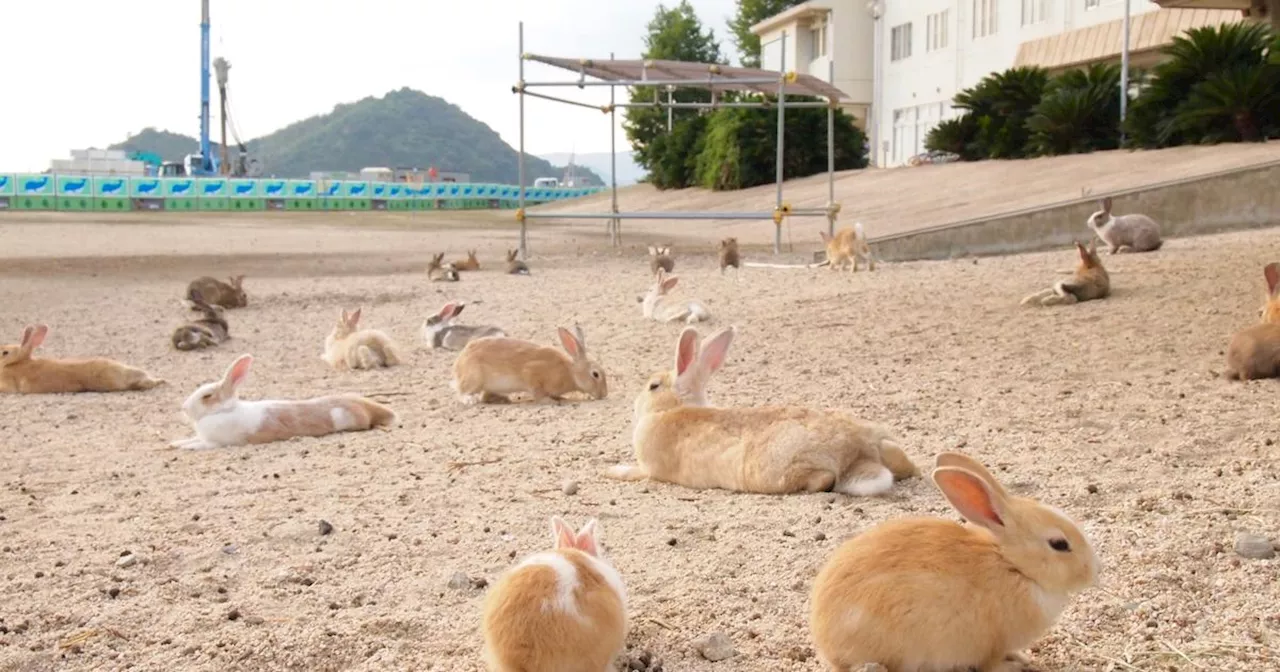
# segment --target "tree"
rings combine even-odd
[[[803,2],[805,0],[737,0],[737,13],[729,22],[729,27],[732,34],[734,43],[738,50],[740,61],[744,67],[760,67],[762,46],[759,37],[751,32],[751,26]],[[793,34],[789,39],[796,39]]]
[[[1033,155],[1057,155],[1115,149],[1120,146],[1120,67],[1113,64],[1095,64],[1083,70],[1072,70],[1053,78],[1026,124],[1031,133],[1027,152]]]
[[[1164,51],[1166,60],[1153,68],[1151,78],[1136,99],[1125,126],[1135,146],[1164,147],[1195,143],[1260,139],[1275,132],[1280,123],[1277,94],[1280,83],[1280,65],[1268,62],[1268,51],[1276,37],[1263,23],[1241,23],[1192,29],[1174,39]]]
[[[649,171],[651,182],[660,188],[683,187],[692,172],[695,142],[674,142],[676,136],[686,139],[700,137],[701,122],[694,122],[677,134],[673,126],[671,139],[658,140],[667,133],[667,111],[659,108],[628,108],[624,114],[624,129],[634,150],[637,163]],[[648,26],[643,57],[647,59],[726,64],[712,30],[705,30],[688,0],[682,0],[672,9],[660,4]],[[710,90],[696,88],[679,88],[672,93],[675,102],[710,102]],[[631,101],[648,102],[654,100],[656,93],[665,103],[666,95],[652,87],[635,87],[630,90]],[[698,111],[675,110],[675,120],[685,122],[689,116],[698,116]],[[676,166],[690,166],[677,171]]]
[[[932,151],[946,151],[958,154],[965,160],[1023,158],[1027,155],[1031,132],[1025,124],[1043,97],[1049,82],[1047,71],[1037,67],[1021,67],[990,74],[973,87],[962,91],[954,98],[953,107],[967,112],[961,117],[944,123],[926,136],[926,148]]]

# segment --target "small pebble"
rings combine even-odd
[[[465,573],[459,572],[455,572],[449,579],[447,584],[449,588],[456,590],[465,590],[472,587],[472,581]]]
[[[126,553],[120,556],[116,562],[116,565],[121,568],[126,568],[131,567],[137,563],[137,557],[131,553],[126,552]]]
[[[1093,484],[1089,484],[1087,487],[1087,491],[1091,494],[1097,494],[1099,490],[1097,485]]]
[[[120,589],[117,587],[113,587],[108,590],[108,596],[114,599],[120,594]]]
[[[718,662],[733,657],[736,653],[732,642],[724,633],[717,631],[695,641],[693,646],[703,658],[711,662]]]
[[[887,668],[877,663],[866,663],[854,672],[888,672]]]
[[[332,533],[334,529],[332,525],[328,521],[321,519],[318,523],[318,528],[320,536],[326,536]]]
[[[667,545],[672,547],[676,546],[678,542],[676,538],[669,538],[666,542]]]
[[[1260,560],[1270,559],[1276,557],[1276,551],[1270,540],[1260,535],[1242,532],[1236,535],[1234,548],[1237,554],[1245,558]]]
[[[814,536],[814,540],[820,542],[826,540],[826,535],[822,532],[817,532]]]
[[[562,486],[562,492],[566,495],[571,496],[577,494],[579,489],[579,485],[577,481],[573,480],[566,480]]]
[[[236,609],[232,609],[227,615],[227,619],[230,621],[235,621],[239,620],[241,616],[240,612]]]

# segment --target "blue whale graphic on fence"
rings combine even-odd
[[[171,184],[170,193],[175,194],[182,194],[187,193],[191,188],[193,184],[189,181]]]
[[[268,183],[265,187],[265,193],[268,195],[273,195],[278,194],[284,190],[284,182],[278,182],[276,183]]]
[[[9,176],[0,176],[0,189],[3,189],[8,186],[9,180]]]
[[[327,197],[328,196],[333,196],[337,195],[341,187],[341,182],[335,182],[330,184],[325,193]]]
[[[207,183],[203,185],[202,193],[206,195],[219,193],[225,185],[225,183],[219,182]]]
[[[159,186],[159,181],[154,180],[138,184],[137,191],[142,194],[146,194],[151,193],[157,190]]]
[[[350,191],[352,196],[357,196],[363,194],[366,190],[367,184],[359,184],[352,187]]]
[[[101,190],[101,194],[113,194],[122,190],[124,186],[124,180],[119,179],[103,183]]]
[[[294,185],[293,193],[297,196],[299,196],[307,194],[311,192],[313,185],[309,183],[301,184]]]
[[[29,179],[24,182],[23,186],[23,190],[29,192],[40,192],[45,190],[49,183],[49,179],[47,176],[36,179]]]
[[[386,185],[375,185],[373,192],[374,196],[381,196],[385,194],[386,190]]]
[[[242,183],[235,185],[234,191],[236,195],[242,195],[251,193],[255,187],[255,183]]]
[[[62,191],[69,194],[82,192],[87,185],[88,181],[87,178],[79,178],[81,179],[66,182],[63,186]]]

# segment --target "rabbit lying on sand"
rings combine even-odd
[[[352,369],[370,369],[393,366],[402,362],[397,347],[390,337],[382,331],[371,329],[358,329],[362,308],[358,308],[350,313],[343,309],[337,322],[325,340],[324,351],[320,357],[331,367],[337,370]]]
[[[242,286],[244,275],[228,277],[229,283],[222,282],[212,277],[206,276],[195,279],[189,283],[186,297],[193,309],[200,309],[194,305],[198,296],[200,301],[225,308],[247,307],[247,295]]]
[[[48,333],[48,326],[41,324],[26,327],[20,344],[0,345],[0,392],[31,394],[132,391],[148,390],[164,384],[165,380],[153,378],[143,370],[107,358],[75,359],[49,359],[32,357],[33,351],[42,344]]]
[[[1073,304],[1078,302],[1106,298],[1110,293],[1109,276],[1096,253],[1096,241],[1091,241],[1087,248],[1079,242],[1075,243],[1080,259],[1072,279],[1059,281],[1049,288],[1029,295],[1021,300],[1022,305],[1037,303],[1044,306],[1066,304]]]
[[[423,338],[431,349],[442,349],[460,351],[472,340],[483,337],[507,335],[500,328],[492,326],[472,326],[456,325],[452,323],[466,305],[461,302],[452,302],[447,304],[437,313],[427,318],[422,327]]]
[[[224,316],[222,306],[212,305],[205,302],[201,293],[196,289],[189,294],[190,305],[204,314],[203,318],[194,320],[175,329],[171,337],[171,342],[177,350],[188,351],[212,347],[229,340],[229,326]]]
[[[675,370],[655,373],[634,403],[633,444],[638,465],[618,465],[607,470],[604,476],[618,480],[635,481],[649,478],[696,489],[712,488],[766,494],[833,491],[862,496],[880,495],[890,490],[895,481],[918,475],[918,470],[885,429],[860,423],[840,413],[797,407],[722,408],[691,405],[682,401],[677,389],[691,387],[684,378],[720,369],[735,331],[731,327],[720,331],[699,348],[697,331],[690,326],[681,333],[676,347]]]
[[[455,361],[452,386],[463,404],[507,402],[512,394],[531,393],[536,401],[548,399],[558,401],[571,392],[582,392],[597,400],[606,398],[608,393],[606,374],[598,364],[589,359],[582,330],[575,326],[575,334],[560,326],[558,332],[564,351],[519,339],[504,337],[489,337],[472,340],[463,349]]]
[[[352,394],[333,395],[303,400],[264,400],[246,401],[238,399],[238,389],[248,375],[253,359],[251,355],[245,354],[235,360],[220,381],[208,383],[197,388],[183,403],[182,411],[193,424],[196,436],[170,443],[171,448],[199,449],[267,443],[305,436],[320,436],[339,432],[367,430],[396,423],[398,417],[391,409],[366,398]]]
[[[711,314],[703,304],[696,300],[672,300],[667,293],[675,286],[678,280],[677,276],[666,277],[660,268],[655,277],[655,281],[641,301],[644,318],[662,322],[683,321],[690,324],[711,319]]]
[[[427,273],[429,281],[448,281],[455,282],[459,280],[459,274],[453,264],[447,264],[443,263],[444,253],[434,255],[427,268]]]

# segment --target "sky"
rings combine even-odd
[[[514,148],[518,140],[518,105],[510,87],[518,80],[518,22],[523,20],[526,52],[575,58],[640,57],[646,24],[658,6],[656,0],[635,1],[547,0],[211,0],[211,55],[230,60],[229,95],[232,116],[243,139],[250,140],[307,117],[328,112],[336,105],[408,86],[448,100],[497,131]],[[69,158],[70,149],[107,146],[149,126],[198,137],[200,102],[200,0],[60,0],[56,2],[5,2],[0,8],[0,62],[8,64],[0,78],[5,94],[0,110],[0,171],[42,171],[53,158]],[[526,151],[532,154],[610,151],[610,125],[601,112],[526,98]],[[736,0],[690,0],[705,25],[714,30],[725,54],[734,54],[726,26]],[[526,64],[526,81],[576,78],[575,74],[536,64]],[[608,101],[608,87],[559,90],[563,94],[595,105]],[[217,94],[211,78],[211,138],[218,140]],[[629,149],[619,127],[618,150]]]

